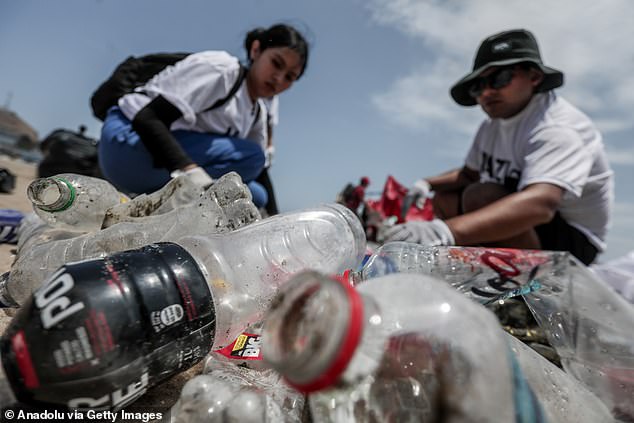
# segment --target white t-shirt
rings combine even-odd
[[[192,54],[172,66],[166,67],[143,86],[135,89],[144,93],[133,93],[123,96],[119,101],[119,107],[128,119],[133,120],[135,115],[159,94],[181,111],[182,116],[171,124],[170,130],[180,129],[206,133],[224,134],[253,141],[264,148],[266,144],[266,111],[259,101],[252,102],[249,95],[245,78],[238,90],[224,105],[209,111],[204,111],[218,100],[227,96],[239,76],[240,65],[238,59],[223,51],[205,51]]]
[[[279,122],[279,97],[276,95],[272,97],[262,98],[263,103],[266,107],[267,113],[268,124],[272,127],[276,126]]]
[[[601,135],[588,117],[561,97],[551,91],[534,95],[527,107],[518,114],[508,119],[486,119],[480,127],[465,161],[467,167],[480,172],[480,181],[499,183],[512,190],[520,191],[529,185],[537,183],[549,183],[565,189],[559,212],[568,223],[582,232],[602,252],[606,247],[605,238],[610,219],[613,200],[613,174],[605,153]]]

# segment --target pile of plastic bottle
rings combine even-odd
[[[34,181],[27,190],[35,211],[23,217],[17,232],[17,257],[10,271],[0,277],[0,301],[4,307],[20,308],[0,341],[0,405],[5,409],[122,410],[133,405],[147,390],[204,360],[203,372],[186,382],[177,402],[161,416],[165,422],[323,422],[389,421],[448,422],[601,422],[634,420],[634,307],[568,253],[460,247],[428,247],[407,243],[387,243],[367,255],[365,234],[357,217],[344,206],[328,204],[262,219],[238,175],[230,172],[202,193],[179,177],[155,193],[129,199],[103,180],[68,173]],[[561,369],[504,330],[490,307],[521,297],[561,360]]]

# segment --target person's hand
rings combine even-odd
[[[408,212],[412,205],[419,200],[423,200],[429,196],[431,192],[431,187],[429,183],[424,179],[420,179],[414,183],[412,187],[408,189],[408,191],[403,200],[401,210],[401,218],[405,219]]]
[[[431,221],[414,221],[394,226],[386,231],[384,237],[384,242],[397,241],[413,242],[428,246],[446,246],[455,245],[455,240],[451,231],[445,222],[439,219],[434,219]]]
[[[202,167],[197,166],[184,170],[177,170],[172,172],[170,176],[174,178],[182,175],[187,177],[192,182],[197,186],[204,189],[208,188],[213,182],[213,179],[209,175]]]
[[[275,151],[274,145],[270,145],[266,147],[265,152],[265,161],[264,168],[269,168],[272,164]]]

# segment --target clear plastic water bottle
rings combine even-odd
[[[542,410],[513,358],[504,334],[494,314],[454,290],[443,281],[426,275],[401,273],[368,280],[355,289],[346,283],[340,283],[315,272],[303,272],[283,287],[265,318],[263,337],[264,360],[285,376],[287,383],[308,394],[312,417],[318,422],[393,421],[471,421],[494,422],[543,421],[527,417],[542,415]]]
[[[551,344],[559,354],[564,369],[603,401],[616,418],[627,421],[634,420],[634,340],[632,329],[634,325],[634,307],[624,298],[571,255],[565,252],[545,252],[550,261],[542,265],[543,273],[538,277],[542,288],[523,297]]]
[[[305,269],[316,269],[329,274],[341,273],[344,269],[358,265],[363,258],[366,246],[365,235],[359,220],[348,208],[338,204],[327,204],[316,208],[276,215],[254,223],[224,236],[190,236],[179,239],[178,243],[196,258],[216,295],[222,295],[222,300],[217,303],[217,325],[223,328],[240,328],[245,321],[252,323],[262,320],[263,311],[267,309],[270,301],[281,286],[296,273]],[[216,333],[215,346],[223,346],[235,339],[239,332],[227,329]],[[254,306],[259,312],[254,314]]]
[[[0,243],[17,243],[18,237],[18,229],[20,224],[24,217],[24,213],[18,210],[12,209],[0,209]]]
[[[604,402],[614,415],[634,419],[634,341],[630,332],[634,324],[634,309],[626,300],[567,252],[453,247],[428,247],[407,243],[388,243],[377,251],[360,271],[349,276],[356,284],[384,274],[399,272],[410,272],[434,275],[444,280],[468,297],[484,304],[521,294],[551,346],[555,348],[566,371]]]
[[[225,347],[250,325],[260,321],[279,287],[295,273],[309,267],[328,273],[336,273],[359,262],[365,249],[364,232],[358,219],[342,205],[327,205],[314,209],[278,215],[229,233],[184,238],[179,243],[157,243],[135,250],[116,253],[103,258],[67,264],[59,269],[20,309],[0,342],[0,356],[4,374],[0,376],[0,393],[9,390],[19,402],[43,406],[121,408],[138,398],[147,388],[201,360],[210,351]]]
[[[134,219],[129,222],[121,222],[105,229],[76,236],[71,233],[60,234],[57,230],[49,231],[45,229],[37,234],[39,240],[51,239],[49,243],[31,244],[28,249],[22,248],[8,275],[0,285],[0,299],[5,307],[9,307],[22,304],[34,290],[38,288],[49,275],[65,263],[100,257],[114,252],[127,250],[162,241],[175,241],[184,236],[197,233],[203,234],[222,233],[242,227],[260,218],[260,214],[251,200],[251,193],[235,172],[223,176],[202,195],[198,201],[163,214]]]
[[[302,422],[305,402],[305,396],[284,383],[279,374],[271,369],[259,370],[238,366],[229,359],[217,353],[210,353],[206,359],[203,374],[194,377],[185,384],[179,399],[170,411],[170,423],[204,423],[209,422],[262,423],[266,422],[275,423],[279,422],[294,423]]]
[[[27,187],[27,196],[33,205],[34,212],[49,225],[61,228],[87,232],[101,229],[104,219],[106,209],[129,199],[119,192],[108,182],[102,179],[78,174],[65,173],[50,177],[36,179]]]
[[[478,247],[431,247],[409,242],[389,242],[379,247],[369,258],[359,271],[349,271],[345,273],[345,278],[355,285],[372,278],[394,273],[415,273],[431,275],[445,280],[457,290],[475,301],[485,304],[531,292],[540,288],[539,277],[543,272],[541,266],[549,261],[550,256],[541,251],[484,248]]]

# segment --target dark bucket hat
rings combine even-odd
[[[459,104],[465,106],[472,106],[477,104],[476,100],[469,95],[469,89],[473,81],[485,70],[494,66],[504,66],[524,62],[531,62],[536,64],[544,74],[543,82],[536,89],[541,92],[547,91],[563,85],[563,72],[546,66],[542,62],[536,39],[531,32],[521,29],[500,32],[487,38],[481,43],[475,58],[472,72],[457,82],[450,90],[452,98]]]

